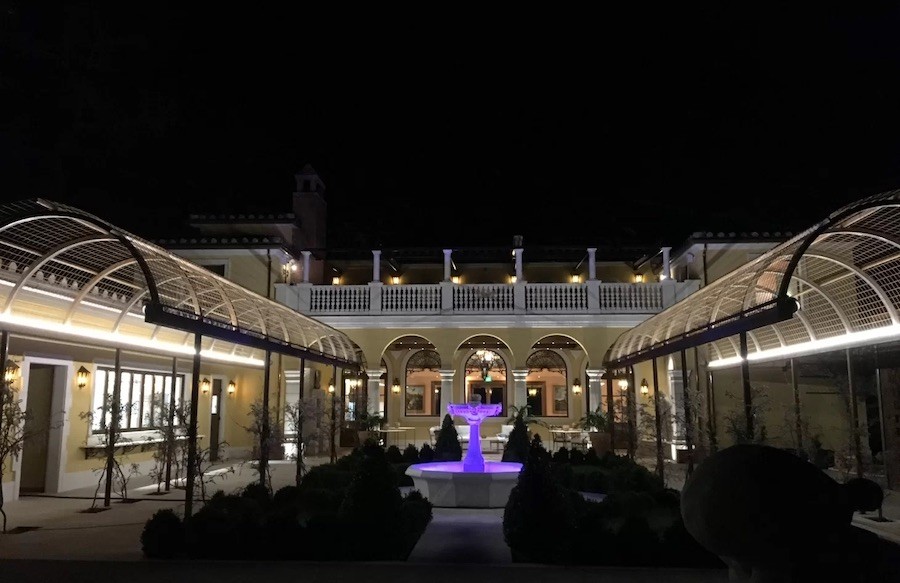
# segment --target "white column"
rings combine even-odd
[[[603,369],[586,369],[588,383],[589,399],[590,406],[593,411],[603,404],[602,395],[602,379]],[[605,407],[600,410],[606,411]]]
[[[373,258],[373,270],[372,281],[377,282],[381,281],[380,272],[380,260],[381,250],[372,250]]]
[[[528,369],[515,369],[511,370],[514,382],[514,392],[512,404],[519,408],[524,407],[527,403],[526,380],[528,373]]]
[[[588,280],[596,280],[596,258],[595,256],[596,252],[596,248],[587,248],[588,256],[588,267],[589,273]]]
[[[381,375],[385,372],[381,369],[369,369],[365,371],[368,376],[367,397],[367,408],[369,413],[383,413],[383,408],[379,402],[382,382]]]
[[[524,281],[523,276],[522,260],[523,248],[517,248],[513,250],[515,258],[515,274],[517,283]]]
[[[443,281],[451,281],[451,259],[452,249],[443,249],[444,259],[444,272]]]
[[[662,262],[663,260],[661,279],[671,279],[670,256],[671,247],[662,247]]]
[[[309,283],[310,261],[311,252],[306,250],[300,252],[303,254],[303,283]]]
[[[447,413],[447,405],[450,403],[459,402],[463,402],[463,400],[454,400],[453,393],[453,381],[456,370],[448,369],[450,370],[438,370],[441,381],[441,404],[442,406],[441,417]]]

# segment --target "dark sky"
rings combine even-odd
[[[509,244],[516,233],[528,244],[610,244],[635,240],[676,245],[693,231],[801,230],[848,201],[900,185],[900,10],[895,3],[849,3],[840,10],[824,2],[786,8],[766,3],[631,3],[584,12],[436,13],[321,14],[303,6],[283,12],[263,11],[258,4],[202,3],[206,10],[152,3],[118,12],[83,4],[42,11],[25,2],[4,2],[0,35],[0,94],[3,98],[0,186],[3,201],[39,196],[72,203],[151,239],[179,231],[187,212],[288,212],[294,173],[310,162],[326,181],[331,246]]]

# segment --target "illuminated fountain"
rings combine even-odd
[[[505,507],[511,490],[515,486],[522,464],[513,462],[485,461],[481,450],[480,425],[485,417],[498,414],[503,407],[499,404],[482,404],[480,395],[475,394],[467,404],[448,404],[448,412],[465,418],[469,425],[470,436],[466,455],[463,461],[422,463],[409,466],[405,473],[412,477],[415,487],[436,507]]]

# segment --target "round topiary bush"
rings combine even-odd
[[[142,551],[147,558],[156,559],[170,559],[180,556],[184,548],[184,526],[180,517],[171,509],[159,509],[146,522],[141,537]]]
[[[438,435],[434,451],[434,461],[458,461],[462,460],[462,449],[457,432],[452,418],[450,414],[445,414]]]
[[[419,450],[412,444],[408,444],[404,450],[402,456],[402,461],[406,463],[411,464],[419,463]]]

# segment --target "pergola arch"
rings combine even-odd
[[[0,206],[0,305],[4,306],[0,319],[17,327],[35,327],[67,333],[76,328],[133,343],[147,342],[152,347],[162,327],[201,335],[207,343],[203,353],[222,356],[234,353],[237,346],[248,348],[258,362],[265,352],[278,352],[332,364],[359,366],[359,348],[342,332],[251,291],[79,209],[43,199],[30,199]]]
[[[605,365],[617,368],[704,344],[711,344],[713,355],[722,360],[738,356],[736,334],[749,333],[748,359],[761,360],[814,351],[818,342],[826,341],[832,349],[843,342],[858,343],[869,335],[883,339],[900,336],[900,189],[865,198],[839,209],[817,224],[719,279],[671,307],[620,335],[607,352]]]

